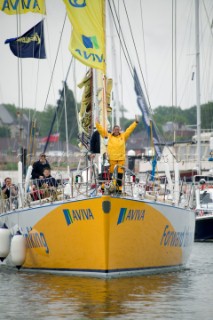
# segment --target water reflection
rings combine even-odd
[[[212,319],[213,308],[212,305],[212,286],[213,280],[212,265],[213,257],[212,244],[196,244],[193,251],[188,267],[182,271],[171,273],[128,278],[123,278],[106,280],[80,277],[61,276],[45,274],[28,273],[23,270],[15,272],[10,270],[5,267],[0,266],[0,284],[1,288],[0,295],[0,319],[28,319],[32,318],[39,319],[72,319],[70,320],[103,319],[111,320],[118,319],[126,320],[147,319],[182,319],[186,320],[190,319]],[[8,305],[12,300],[12,306]]]
[[[154,303],[158,301],[160,297],[170,290],[177,280],[177,273],[164,275],[158,275],[139,277],[113,279],[107,280],[75,277],[35,274],[31,274],[23,272],[17,272],[16,274],[12,273],[10,275],[15,280],[13,285],[15,290],[21,292],[24,303],[34,307],[39,304],[39,309],[44,311],[43,306],[48,305],[49,313],[42,313],[42,316],[49,317],[56,314],[61,318],[66,316],[70,319],[82,319],[103,319],[111,317],[112,319],[118,316],[128,320],[128,314],[138,314],[145,313],[146,309]],[[9,272],[4,273],[9,276]]]

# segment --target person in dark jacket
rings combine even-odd
[[[96,154],[100,154],[100,134],[96,129],[92,134],[91,138],[90,139],[90,145],[89,158],[91,161],[95,159]]]
[[[100,151],[100,134],[97,130],[95,131],[94,131],[91,137],[90,142],[90,151],[92,154],[96,154],[98,153],[99,155]]]
[[[38,186],[43,188],[56,187],[58,186],[58,184],[55,178],[51,176],[51,172],[50,168],[44,168],[43,173],[43,178],[38,181]]]
[[[51,169],[50,166],[49,162],[47,161],[46,156],[44,153],[41,153],[39,157],[39,160],[33,163],[32,178],[33,180],[38,179],[42,179],[44,178],[43,173],[44,169],[47,168]]]
[[[51,176],[51,171],[50,169],[46,167],[43,171],[43,176],[35,182],[37,183],[31,186],[31,195],[33,200],[37,200],[51,196],[56,200],[57,198],[57,194],[56,189],[58,186],[58,184],[55,178]]]

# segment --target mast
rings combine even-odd
[[[200,137],[201,131],[201,119],[200,100],[200,56],[199,37],[199,0],[195,0],[195,32],[196,38],[195,36],[196,50],[196,94],[197,114],[197,145],[198,165],[198,174],[201,174],[201,141]]]
[[[111,39],[111,45],[112,59],[112,63],[113,79],[115,79],[114,83],[113,98],[113,109],[112,124],[112,128],[115,124],[120,126],[120,104],[118,90],[118,80],[117,82],[118,75],[116,59],[116,51],[114,37],[114,30],[113,26],[112,15],[111,16],[108,9],[108,14],[110,23],[109,24]]]

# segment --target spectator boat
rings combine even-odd
[[[196,201],[195,208],[196,217],[195,232],[195,240],[196,242],[200,241],[205,242],[213,241],[213,176],[201,175],[197,175],[193,178],[195,186],[195,197]]]

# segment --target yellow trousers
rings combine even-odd
[[[118,165],[119,165],[118,167],[118,173],[123,173],[123,169],[119,167],[120,166],[124,166],[125,162],[125,160],[119,160],[117,161],[111,160],[109,161],[110,165],[110,173],[113,173],[114,171],[115,166]]]

